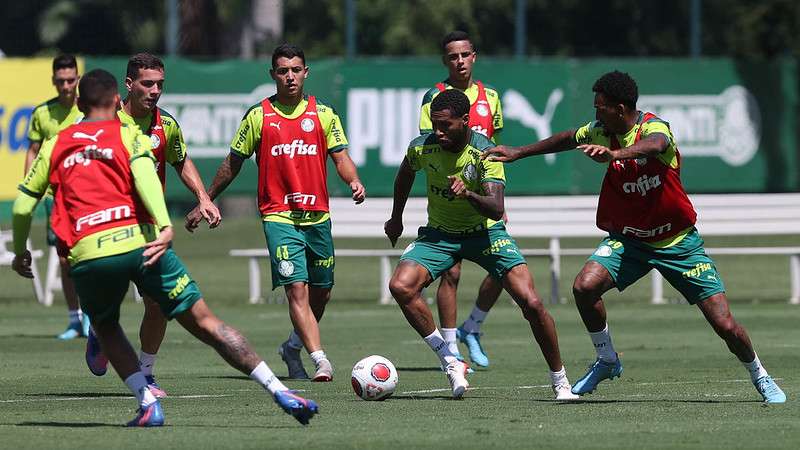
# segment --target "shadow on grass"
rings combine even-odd
[[[547,403],[559,405],[601,404],[635,404],[639,403],[643,404],[654,403],[674,403],[697,404],[736,404],[759,403],[764,403],[758,400],[697,400],[688,399],[684,400],[670,399],[655,399],[627,400],[623,399],[601,400],[595,400],[585,399],[570,401],[561,401],[542,399],[532,399],[533,402],[542,403]]]
[[[77,422],[35,422],[27,421],[25,422],[17,423],[12,425],[27,427],[44,427],[67,428],[95,428],[104,427],[123,428],[122,424],[97,423]]]
[[[249,377],[242,375],[207,375],[205,376],[198,376],[195,378],[208,379],[233,380],[237,380],[252,381]],[[310,379],[299,379],[291,378],[287,376],[277,376],[278,379],[282,381],[286,381],[301,382],[310,381]]]
[[[442,372],[441,368],[437,367],[398,367],[396,368],[398,372],[402,371],[409,372]]]
[[[496,398],[492,396],[482,396],[474,395],[470,394],[465,396],[460,399],[455,399],[450,395],[413,395],[409,394],[401,395],[394,395],[383,401],[407,400],[417,401],[424,400],[441,400],[464,401],[475,399]]]
[[[46,339],[61,342],[66,342],[63,340],[56,339],[56,335],[52,334],[14,334],[12,335],[2,336],[5,338],[15,338],[38,339]],[[76,340],[78,339],[73,339]]]

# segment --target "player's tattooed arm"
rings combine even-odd
[[[504,215],[504,184],[496,182],[484,182],[481,184],[484,195],[467,190],[465,185],[461,179],[457,177],[449,177],[451,182],[451,190],[456,197],[465,198],[481,215],[494,220],[501,220]]]
[[[231,152],[222,162],[211,185],[208,190],[208,197],[212,200],[222,193],[237,175],[241,169],[244,158],[241,157]],[[205,217],[202,205],[198,205],[186,216],[185,227],[188,231],[193,232],[199,224]],[[209,220],[211,228],[216,227],[221,222],[218,220],[214,222]]]
[[[394,188],[392,213],[390,219],[385,223],[384,228],[385,233],[394,247],[403,230],[402,217],[409,194],[414,182],[416,173],[412,168],[407,158],[404,158],[401,164],[395,179]]]

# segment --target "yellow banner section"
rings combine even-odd
[[[0,201],[13,200],[16,196],[17,186],[24,176],[24,161],[28,145],[27,134],[33,108],[58,94],[52,84],[52,58],[2,58],[0,62]],[[78,59],[79,74],[82,72],[83,61]]]

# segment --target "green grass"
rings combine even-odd
[[[726,257],[716,260],[729,289],[736,318],[746,326],[763,362],[790,397],[786,405],[762,406],[746,372],[707,325],[696,308],[684,304],[648,306],[649,284],[646,280],[623,293],[607,296],[610,327],[626,368],[622,379],[602,383],[598,391],[579,404],[555,404],[548,386],[546,366],[518,309],[503,297],[487,319],[483,341],[493,365],[469,378],[473,388],[462,401],[449,400],[446,377],[436,369],[437,359],[405,321],[397,306],[377,306],[377,260],[339,259],[334,297],[321,327],[326,350],[338,369],[334,383],[287,382],[321,404],[321,414],[305,429],[278,410],[262,389],[224,364],[220,358],[172,322],[155,368],[160,382],[172,397],[163,401],[168,427],[151,430],[128,430],[118,426],[133,417],[135,405],[121,381],[111,373],[101,378],[91,376],[83,363],[83,340],[63,343],[52,338],[66,325],[61,297],[52,308],[39,307],[30,297],[30,285],[4,268],[0,271],[0,438],[2,448],[273,448],[632,448],[708,449],[797,448],[800,443],[799,369],[800,308],[784,304],[789,295],[787,259]],[[263,237],[256,221],[229,221],[220,232],[180,233],[175,246],[202,288],[212,308],[230,324],[242,330],[280,376],[286,370],[274,351],[290,331],[285,304],[248,305],[246,261],[227,257],[227,248],[262,247]],[[394,397],[384,402],[363,402],[352,393],[347,375],[353,362],[375,352],[390,358],[399,369],[400,385]],[[549,305],[558,327],[563,358],[571,380],[577,380],[594,354],[573,305]],[[471,265],[466,265],[460,297],[460,316],[467,314],[482,274]],[[135,343],[142,307],[130,301],[123,305],[123,325]],[[791,240],[772,237],[742,241],[708,239],[710,245],[778,245]],[[564,258],[562,293],[569,293],[570,282],[584,258]],[[531,264],[544,295],[548,289],[545,259],[532,259]],[[383,241],[337,241],[338,248],[384,246]],[[573,246],[595,246],[592,240],[569,242]],[[523,241],[522,246],[543,245],[541,241]],[[35,246],[39,246],[41,228],[35,229]]]

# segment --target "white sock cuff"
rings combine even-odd
[[[589,332],[589,335],[592,336],[600,336],[609,334],[609,328],[607,322],[603,330],[596,332]]]
[[[252,371],[249,376],[272,394],[274,395],[276,392],[286,390],[288,389],[274,374],[264,361],[261,361]]]

